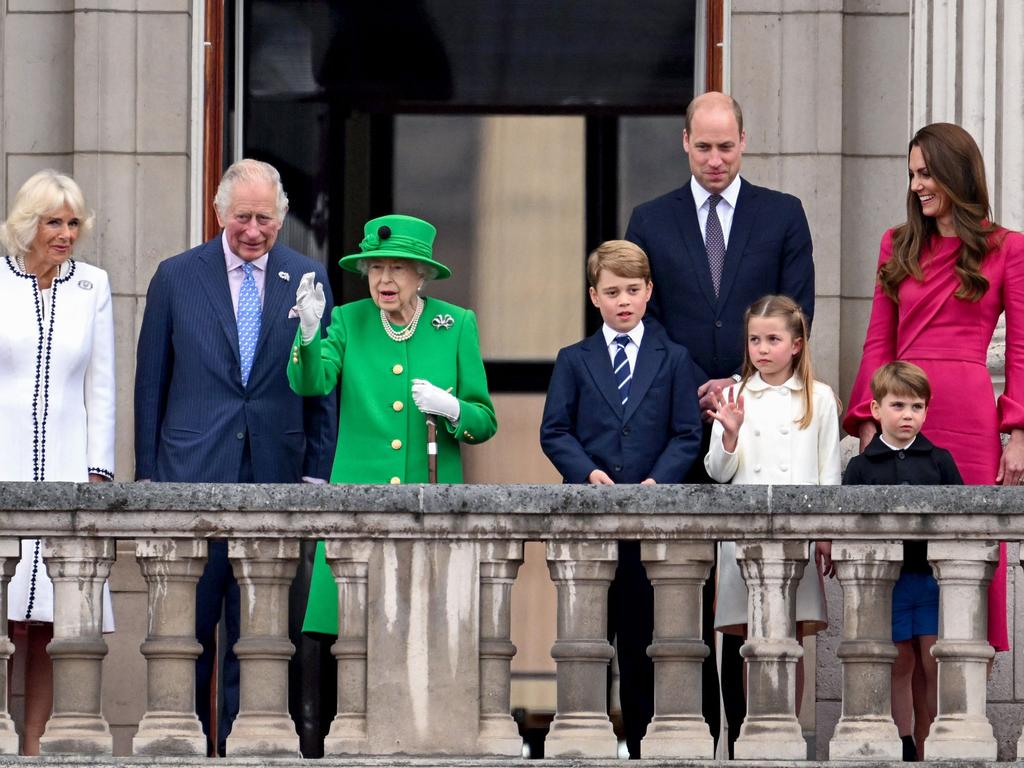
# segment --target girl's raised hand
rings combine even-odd
[[[731,453],[735,450],[738,438],[738,434],[744,420],[744,399],[742,395],[736,397],[734,388],[730,388],[714,394],[711,399],[715,409],[707,412],[709,417],[721,423],[725,434],[723,440],[725,450]]]

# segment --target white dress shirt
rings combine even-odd
[[[720,221],[726,247],[728,247],[730,232],[741,183],[741,179],[738,174],[721,194],[722,199],[718,204],[716,210]],[[706,240],[706,225],[709,209],[708,200],[712,193],[703,188],[694,177],[691,177],[690,187],[693,195],[702,236]]]
[[[625,350],[630,367],[630,372],[635,371],[636,362],[639,348],[644,334],[643,322],[641,320],[633,329],[623,334],[609,327],[607,323],[603,324],[602,329],[611,361],[614,367],[614,359],[618,351],[618,345],[614,340],[620,335],[627,335],[633,343],[626,345]]]

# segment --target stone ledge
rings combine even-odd
[[[983,486],[718,486],[684,485],[595,487],[567,485],[349,485],[345,486],[129,483],[125,484],[0,483],[0,525],[7,535],[78,535],[119,538],[170,536],[251,538],[289,536],[300,538],[424,538],[550,540],[583,539],[807,539],[830,538],[886,539],[1024,539],[1024,489]]]

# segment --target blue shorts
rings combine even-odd
[[[939,590],[937,582],[931,574],[915,573],[902,573],[894,586],[892,601],[892,642],[908,641],[917,636],[938,634]]]

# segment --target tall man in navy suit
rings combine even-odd
[[[684,346],[671,343],[657,324],[643,319],[652,290],[648,260],[641,249],[628,241],[607,241],[590,254],[587,266],[591,300],[599,309],[605,323],[595,334],[559,352],[549,385],[540,432],[542,449],[567,482],[606,485],[621,483],[680,483],[697,457],[701,429],[692,362]],[[631,758],[641,757],[641,743],[653,714],[654,672],[647,651],[653,632],[653,589],[645,574],[638,541],[619,541],[619,563],[609,593],[609,637],[616,639],[620,676],[620,699],[626,740]]]
[[[649,312],[662,323],[672,340],[687,347],[696,363],[702,414],[711,409],[711,396],[739,379],[746,333],[743,323],[746,307],[765,294],[786,294],[799,303],[810,322],[814,306],[814,276],[811,235],[799,198],[755,185],[738,176],[746,141],[740,104],[722,93],[710,92],[693,99],[687,110],[683,141],[692,176],[688,184],[634,208],[624,237],[647,251],[655,287]],[[715,672],[712,613],[714,579],[710,577],[705,592],[705,637],[712,651],[704,666],[704,715],[717,738],[719,721],[718,682]],[[745,710],[743,699],[738,654],[727,646],[723,659],[723,689],[732,745]],[[689,482],[709,482],[701,461],[694,463]],[[707,451],[711,425],[705,425],[702,453]]]
[[[289,312],[302,274],[313,271],[328,292],[325,317],[329,317],[331,301],[325,267],[275,241],[287,212],[287,200],[277,170],[267,163],[246,159],[233,164],[224,174],[213,202],[223,233],[193,249],[161,262],[150,284],[138,346],[135,391],[136,479],[175,482],[324,482],[329,476],[336,435],[335,405],[332,398],[302,398],[291,392],[285,372],[299,320]],[[223,607],[229,645],[223,670],[224,706],[218,716],[217,746],[221,755],[239,704],[239,667],[233,648],[239,634],[239,590],[228,561],[226,541],[210,541],[208,562],[197,588],[197,637],[203,648],[196,668],[197,710],[205,732],[210,736],[210,681],[214,655],[214,634]]]

